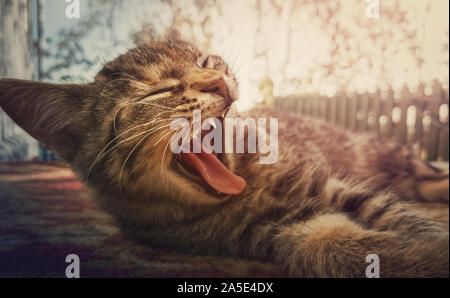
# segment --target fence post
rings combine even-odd
[[[449,107],[449,103],[448,90],[447,88],[446,92],[442,92],[441,95],[441,104],[446,104],[447,111],[447,115],[446,122],[442,123],[441,124],[440,138],[439,145],[439,155],[441,160],[448,161],[449,159]]]
[[[356,94],[352,95],[354,96],[349,97],[347,102],[348,104],[348,112],[347,123],[348,123],[347,127],[351,130],[356,130],[357,112],[357,100],[358,98]]]
[[[381,103],[381,92],[379,88],[378,88],[374,94],[372,96],[373,112],[375,119],[375,129],[377,136],[381,137],[380,126]]]
[[[337,96],[338,104],[337,110],[338,112],[337,118],[338,124],[342,126],[342,127],[346,127],[346,123],[347,105],[347,98],[344,92],[340,91]]]
[[[375,118],[375,123],[370,122],[370,130],[375,130],[379,136],[394,139],[399,143],[404,144],[412,142],[418,144],[421,149],[421,157],[430,160],[449,160],[449,155],[448,124],[448,119],[440,119],[441,105],[446,104],[448,110],[448,91],[444,92],[439,83],[435,83],[432,96],[425,96],[425,88],[422,83],[413,95],[406,85],[402,88],[400,99],[394,98],[394,90],[389,86],[386,100],[381,98],[381,90],[377,89],[375,93],[354,94],[347,96],[344,92],[340,92],[335,96],[330,98],[325,96],[311,95],[304,95],[298,96],[294,95],[276,99],[275,104],[276,108],[281,111],[296,112],[302,115],[319,118],[334,124],[353,130],[369,131],[369,116],[371,121]],[[409,127],[415,131],[413,135],[408,134],[408,109],[412,104],[416,109],[414,128]],[[428,113],[432,119],[429,127],[423,125],[424,115],[428,118]],[[399,109],[400,118],[398,122],[393,121],[393,111]],[[386,126],[381,126],[380,118],[384,114],[387,118]]]
[[[384,112],[387,118],[386,129],[386,137],[388,138],[392,138],[393,134],[394,127],[392,119],[392,113],[394,106],[394,92],[391,86],[389,86],[387,98],[385,104],[385,108]]]
[[[418,144],[421,149],[423,148],[423,113],[425,108],[425,104],[423,100],[420,100],[426,97],[425,96],[425,86],[422,82],[418,87],[417,94],[417,100],[414,101],[414,105],[416,109],[415,122],[415,128],[413,142],[417,144]]]
[[[400,116],[400,122],[399,122],[397,134],[398,138],[398,142],[401,144],[407,144],[407,118],[408,102],[410,98],[411,95],[408,88],[406,84],[405,84],[402,89],[401,93],[400,104],[401,115]]]
[[[428,155],[428,160],[436,160],[438,156],[438,151],[439,129],[439,112],[442,91],[440,83],[435,82],[433,85],[433,94],[430,101],[429,106],[430,113],[431,119],[429,132]]]
[[[369,94],[366,92],[360,97],[361,101],[361,107],[362,117],[361,126],[361,130],[365,132],[368,130],[368,125],[369,107]]]

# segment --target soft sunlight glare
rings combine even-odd
[[[91,79],[101,66],[102,61],[107,61],[133,47],[131,35],[141,29],[144,24],[151,24],[156,32],[163,36],[168,28],[176,28],[184,38],[194,42],[200,47],[222,56],[232,68],[240,82],[240,96],[237,106],[240,110],[249,108],[264,99],[258,87],[265,78],[273,82],[273,94],[277,96],[305,93],[314,93],[332,97],[342,89],[349,92],[373,92],[377,87],[390,85],[396,93],[406,84],[414,89],[422,82],[429,86],[435,79],[448,87],[448,59],[449,1],[435,0],[402,0],[396,1],[380,0],[380,19],[368,19],[365,14],[366,0],[320,1],[307,1],[285,0],[281,1],[231,0],[214,2],[189,0],[179,1],[167,1],[127,0],[121,9],[115,11],[110,25],[99,15],[100,26],[94,28],[81,43],[88,58],[98,60],[92,68],[86,69],[78,65],[60,71],[81,74],[84,80]],[[46,37],[54,38],[60,29],[77,27],[77,21],[64,19],[61,12],[64,8],[64,1],[46,0]],[[94,3],[105,6],[99,0],[82,1],[82,18],[86,17]],[[50,65],[55,61],[50,58],[45,64]]]

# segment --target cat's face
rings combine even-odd
[[[99,192],[103,191],[136,205],[132,208],[142,208],[142,200],[150,199],[163,205],[168,200],[198,204],[218,204],[231,194],[238,194],[245,186],[245,181],[232,173],[232,162],[222,154],[172,154],[169,142],[176,131],[170,128],[171,121],[177,118],[184,118],[192,122],[194,110],[201,110],[203,120],[210,117],[222,119],[237,96],[237,80],[227,65],[220,57],[202,53],[189,43],[178,41],[162,41],[148,44],[132,50],[104,66],[93,83],[85,85],[56,85],[6,81],[1,82],[9,92],[3,93],[3,97],[17,97],[22,104],[14,104],[6,99],[2,99],[2,107],[27,131],[68,160],[82,179]],[[26,99],[33,104],[24,105]]]

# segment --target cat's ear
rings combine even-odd
[[[79,143],[80,133],[74,124],[79,120],[82,103],[82,99],[87,97],[89,92],[89,85],[61,84],[54,84],[13,79],[0,79],[0,106],[16,123],[32,136],[63,158],[69,160],[72,158]]]

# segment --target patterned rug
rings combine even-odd
[[[86,190],[70,170],[64,166],[56,164],[16,163],[12,164],[0,164],[0,277],[65,277],[67,255],[74,254],[80,256],[80,277],[275,277],[280,275],[272,266],[253,262],[215,257],[185,256],[140,245],[126,238],[115,225],[113,219],[102,211],[89,196]]]

